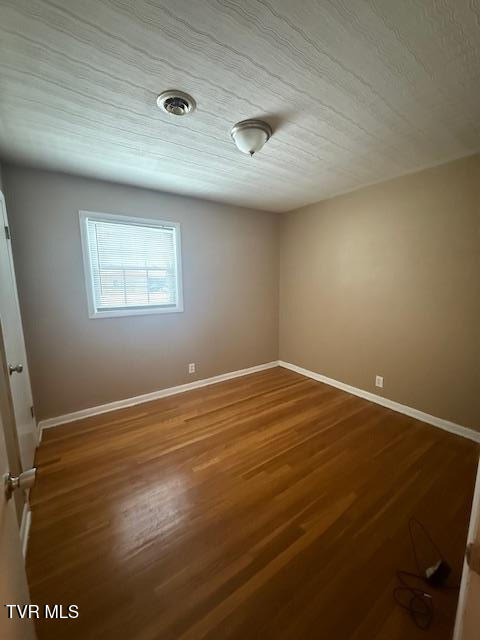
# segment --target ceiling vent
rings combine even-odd
[[[194,112],[196,105],[195,100],[189,95],[183,92],[176,90],[167,90],[157,97],[157,104],[160,109],[172,115],[179,116],[184,116]]]

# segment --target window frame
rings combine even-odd
[[[113,317],[175,313],[183,312],[183,286],[181,240],[181,223],[167,220],[143,218],[118,214],[79,210],[79,216],[82,252],[89,318],[94,319]],[[175,229],[175,246],[176,268],[177,304],[173,307],[152,306],[136,307],[126,307],[119,309],[105,310],[97,309],[95,298],[94,281],[88,241],[87,220],[110,222],[115,221],[126,224],[150,227],[163,227],[167,226]]]

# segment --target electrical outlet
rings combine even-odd
[[[381,388],[383,388],[384,384],[384,381],[383,376],[379,376],[377,375],[375,379],[375,386]]]
[[[196,367],[195,363],[190,363],[188,366],[188,373],[191,374],[195,373],[196,369]]]

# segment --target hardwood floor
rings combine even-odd
[[[394,604],[395,569],[415,570],[408,533],[408,519],[414,515],[426,525],[454,570],[453,582],[459,581],[479,450],[473,443],[281,368],[274,369],[45,431],[37,457],[38,481],[32,496],[33,522],[28,558],[32,603],[79,604],[79,619],[38,621],[39,640],[64,638],[137,640],[266,639],[400,640],[431,637],[437,640],[451,638],[457,598],[456,590],[434,593],[435,619],[429,632],[417,630],[406,612]]]

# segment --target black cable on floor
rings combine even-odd
[[[434,614],[433,600],[432,595],[420,587],[414,587],[406,581],[406,576],[414,577],[417,581],[423,582],[416,574],[410,574],[409,572],[397,571],[397,577],[402,586],[395,588],[393,592],[394,598],[398,605],[405,609],[410,615],[413,621],[419,629],[427,630],[431,625],[433,620]]]
[[[416,567],[417,573],[397,569],[397,578],[401,585],[393,590],[393,596],[398,605],[407,610],[416,626],[423,630],[428,630],[433,621],[434,616],[433,595],[424,589],[425,585],[447,589],[458,589],[457,586],[448,586],[446,582],[451,570],[442,553],[423,524],[415,518],[410,518],[409,523],[409,530],[411,545]],[[419,560],[414,534],[414,525],[422,530],[438,558],[438,562],[431,567],[422,567]]]

